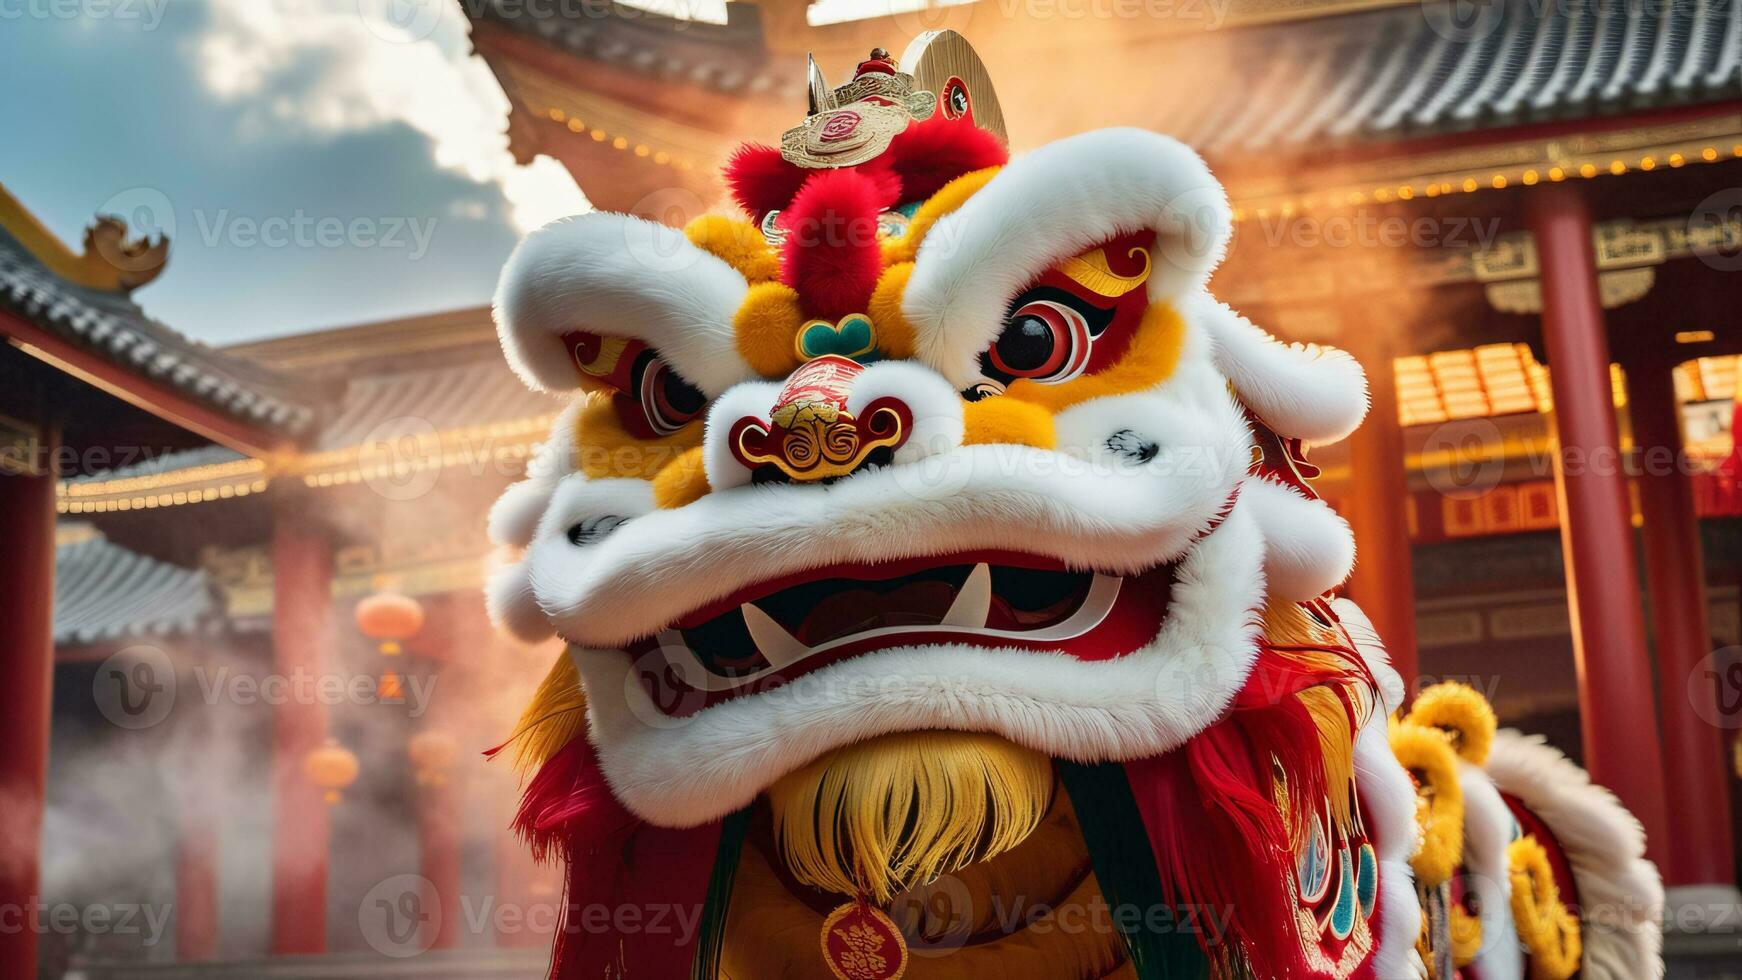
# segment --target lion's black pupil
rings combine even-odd
[[[702,392],[684,381],[673,372],[667,371],[664,378],[665,396],[667,404],[675,411],[687,417],[699,413],[704,405],[705,397]]]
[[[1038,317],[1024,316],[1012,320],[1003,332],[996,343],[999,358],[1006,367],[1014,371],[1034,371],[1045,365],[1053,353],[1054,339],[1050,327]]]

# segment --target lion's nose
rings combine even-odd
[[[766,415],[743,415],[731,425],[727,448],[757,483],[769,480],[817,481],[844,476],[865,467],[888,462],[912,434],[915,415],[905,399],[887,393],[858,406],[852,397],[854,386],[866,367],[843,356],[825,355],[804,363],[787,379]]]

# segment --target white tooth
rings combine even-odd
[[[988,620],[991,602],[991,581],[989,565],[985,563],[978,563],[961,587],[952,605],[939,625],[970,628],[983,628]]]
[[[783,667],[802,659],[810,650],[777,622],[753,604],[744,603],[740,610],[750,636],[767,661],[775,668]]]

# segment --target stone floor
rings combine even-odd
[[[391,980],[396,977],[420,980],[541,980],[545,974],[548,951],[544,948],[431,951],[399,960],[372,954],[345,954],[310,957],[279,957],[255,960],[145,966],[114,964],[81,965],[67,972],[61,980]]]
[[[1701,936],[1673,934],[1666,936],[1665,951],[1669,980],[1742,980],[1742,934],[1731,933]]]
[[[427,952],[415,957],[396,960],[374,955],[339,955],[171,965],[85,965],[66,973],[61,980],[391,980],[396,977],[423,980],[539,980],[545,975],[546,951],[542,949],[494,950]],[[1742,935],[1706,936],[1671,936],[1665,941],[1669,980],[1742,980]],[[1649,980],[1645,978],[1614,978],[1618,980]]]

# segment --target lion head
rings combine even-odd
[[[915,853],[912,876],[875,876],[879,893],[897,891],[1019,844],[1049,808],[1049,779],[1029,777],[1033,761],[1122,762],[1166,754],[1215,722],[1247,681],[1265,608],[1314,600],[1344,579],[1354,558],[1350,531],[1301,481],[1300,443],[1342,439],[1366,412],[1361,368],[1338,350],[1283,345],[1210,296],[1206,283],[1230,242],[1227,196],[1197,154],[1169,137],[1129,128],[1085,133],[1009,159],[997,135],[974,121],[989,92],[950,89],[926,119],[885,117],[927,111],[883,82],[856,83],[866,109],[825,88],[808,126],[776,148],[745,147],[727,172],[745,219],[708,215],[680,229],[622,214],[590,213],[530,234],[505,267],[495,307],[504,351],[528,385],[573,398],[527,479],[509,490],[491,516],[494,539],[516,551],[489,586],[493,614],[525,639],[561,636],[585,696],[586,732],[614,797],[636,817],[663,828],[705,825],[773,794],[776,813],[814,811],[819,795],[847,799],[853,751],[912,751],[912,773],[937,765],[907,734],[961,732],[1012,750],[942,748],[1019,788],[979,818],[984,834],[919,842],[867,833],[887,854]],[[858,857],[806,859],[811,883],[840,882]],[[910,784],[954,785],[955,774],[905,780],[882,774],[885,796],[916,797]],[[806,155],[834,141],[853,144],[850,165]]]

